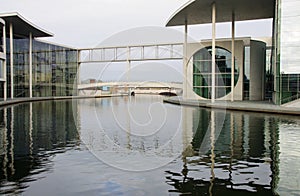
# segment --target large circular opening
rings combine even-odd
[[[207,99],[211,99],[212,85],[212,47],[206,47],[197,51],[193,56],[193,91],[198,95],[202,97]],[[216,65],[215,72],[215,98],[220,98],[226,95],[231,92],[231,52],[221,47],[216,47],[215,54]],[[238,80],[238,69],[235,62],[234,71],[234,85],[236,85]]]

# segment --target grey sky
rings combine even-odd
[[[174,27],[163,30],[161,34],[146,29],[150,27],[164,27],[167,21],[172,14],[189,0],[91,0],[0,0],[0,12],[17,12],[38,26],[54,34],[54,38],[47,38],[46,40],[57,43],[80,48],[93,47],[99,45],[113,45],[131,43],[149,43],[153,41],[162,42],[183,41],[181,34],[183,31],[183,27]],[[253,22],[238,22],[236,26],[236,36],[240,36],[263,37],[271,35],[271,20],[262,20]],[[211,25],[198,25],[189,27],[189,35],[196,40],[211,38]],[[97,77],[100,75],[99,71],[103,65],[99,65],[95,73],[93,66],[83,68],[82,79]],[[217,37],[230,37],[230,24],[217,24]],[[173,33],[176,29],[181,33]],[[138,33],[132,34],[132,30]],[[107,72],[108,76],[113,72]],[[172,79],[178,80],[177,76]],[[169,31],[173,36],[169,35]],[[113,73],[115,76],[116,70]],[[178,70],[180,66],[175,69]]]
[[[128,0],[50,0],[0,0],[1,7],[0,12],[12,12],[16,11],[37,25],[55,34],[53,39],[47,39],[49,40],[77,47],[92,47],[114,34],[132,28],[144,26],[164,26],[167,20],[173,12],[186,2],[186,0]]]
[[[158,26],[163,27],[170,16],[189,0],[97,0],[8,0],[0,0],[1,7],[0,12],[18,12],[33,23],[53,33],[54,37],[46,40],[76,47],[92,47],[97,45],[111,36],[122,31],[138,27],[151,26]],[[271,30],[270,22],[265,22],[257,21],[255,27],[246,22],[237,24],[236,36],[246,36],[250,35],[259,36],[265,36],[270,34]],[[211,32],[210,25],[203,25],[200,27],[191,27],[191,35],[197,38],[208,38]],[[230,26],[226,24],[218,25],[217,33],[219,37],[230,36]],[[178,27],[174,28],[182,31],[182,27]]]

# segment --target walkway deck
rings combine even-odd
[[[296,115],[300,115],[300,108],[296,107],[291,108],[291,107],[278,106],[270,102],[262,101],[233,101],[235,102],[227,101],[217,101],[214,103],[209,102],[211,101],[205,100],[199,100],[183,99],[179,97],[170,97],[172,98],[164,99],[164,102],[174,104],[188,106],[200,107],[218,109],[234,110],[241,111],[255,112],[266,113],[281,114]]]
[[[60,100],[75,99],[79,99],[96,98],[106,98],[111,97],[124,96],[124,94],[107,94],[109,95],[91,96],[66,96],[48,97],[44,97],[22,98],[9,99],[5,101],[0,101],[0,107],[1,107],[18,104],[29,102],[44,101],[51,101]],[[125,95],[128,96],[128,94]]]

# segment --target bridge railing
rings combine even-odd
[[[183,43],[168,43],[164,44],[159,44],[139,45],[123,46],[107,47],[91,48],[79,49],[79,63],[84,63],[107,62],[115,62],[138,61],[161,60],[179,60],[183,58]]]
[[[297,94],[287,97],[281,99],[281,104],[285,104],[296,100],[299,99],[300,99],[300,92],[297,92]]]

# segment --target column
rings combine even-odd
[[[211,97],[211,102],[214,103],[215,101],[215,69],[216,69],[215,64],[216,66],[215,57],[215,47],[216,31],[216,6],[215,2],[213,2],[212,7],[212,80]]]
[[[234,76],[235,54],[235,16],[233,11],[232,16],[232,24],[231,28],[232,27],[231,31],[232,35],[231,46],[231,100],[233,103],[234,99]]]
[[[32,98],[32,34],[30,31],[29,38],[29,97]]]
[[[188,24],[186,19],[185,21],[185,25],[184,42],[184,48],[183,55],[184,53],[183,62],[183,72],[184,76],[183,81],[183,98],[186,99],[187,97],[187,84],[188,80],[187,71],[187,66],[188,62],[187,55],[187,42],[188,28]]]
[[[11,94],[11,99],[15,98],[14,97],[14,83],[13,78],[14,80],[13,65],[14,65],[13,62],[14,58],[13,60],[13,52],[14,54],[13,45],[13,27],[11,22],[9,27],[10,33],[10,74],[11,88],[10,86]]]

